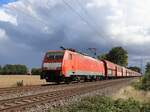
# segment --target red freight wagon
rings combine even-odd
[[[117,65],[116,64],[117,72],[117,77],[123,77],[123,68],[121,66]]]
[[[103,62],[89,56],[67,50],[62,50],[64,51],[49,51],[47,52],[43,61],[42,68],[42,72],[41,79],[46,79],[46,81],[51,82],[56,82],[72,80],[83,79],[92,79],[96,80],[98,78],[104,77],[105,75],[105,70]]]
[[[126,77],[127,75],[126,68],[125,67],[121,67],[123,68],[123,77]]]
[[[127,77],[131,77],[132,75],[132,71],[129,69],[127,69]]]
[[[105,75],[108,79],[109,78],[117,77],[117,70],[116,72],[117,65],[109,61],[105,60],[103,60],[105,67]]]

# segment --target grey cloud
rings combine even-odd
[[[88,16],[83,9],[83,8],[79,6],[77,2],[70,0],[66,0],[77,12],[74,12],[70,9],[60,0],[54,1],[56,0],[47,0],[43,1],[39,0],[23,0],[12,4],[1,7],[7,13],[16,17],[17,21],[17,25],[12,25],[14,24],[8,22],[0,21],[0,29],[4,29],[10,41],[11,45],[6,47],[4,44],[0,46],[7,51],[10,47],[15,46],[14,49],[13,57],[7,56],[9,57],[4,57],[2,53],[0,53],[1,58],[0,61],[2,64],[11,63],[24,63],[30,66],[40,66],[41,59],[45,51],[49,49],[59,49],[60,46],[71,47],[86,52],[86,49],[90,47],[94,47],[98,49],[98,53],[99,52],[103,53],[107,51],[112,47],[117,46],[122,46],[128,50],[131,57],[136,57],[134,56],[142,54],[150,55],[150,53],[144,51],[149,49],[150,49],[148,44],[144,45],[144,50],[143,49],[143,45],[135,44],[123,44],[123,42],[118,41],[117,38],[111,38],[114,36],[108,31],[109,27],[113,22],[107,19],[108,16],[113,16],[114,14],[112,6],[110,4],[97,7],[92,7],[90,8],[86,7],[87,3],[96,2],[91,0],[79,0],[84,8],[88,13]],[[79,13],[91,26],[88,25],[76,14]],[[115,37],[121,38],[121,34]],[[12,53],[6,53],[9,55]],[[21,3],[21,5],[18,3],[19,2]],[[15,5],[15,8],[12,7]]]

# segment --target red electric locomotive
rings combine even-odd
[[[79,53],[68,50],[64,50],[60,51],[48,51],[45,56],[43,62],[42,66],[42,70],[41,79],[46,79],[47,82],[53,82],[68,81],[84,79],[85,80],[94,80],[99,79],[105,77],[105,68],[103,62],[89,56],[84,55]]]

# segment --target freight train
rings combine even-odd
[[[42,70],[41,79],[45,79],[48,82],[54,82],[58,83],[62,82],[66,82],[68,83],[72,81],[82,81],[80,80],[89,81],[107,79],[117,78],[134,77],[141,76],[141,74],[139,73],[126,68],[118,65],[106,60],[99,60],[95,58],[89,56],[75,51],[65,49],[65,50],[52,51],[52,50],[46,53],[42,63]]]

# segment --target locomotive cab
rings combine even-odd
[[[64,51],[48,51],[45,55],[42,65],[42,70],[41,79],[46,79],[47,82],[56,82],[62,79],[62,72],[61,74],[62,68],[62,64],[64,55]]]

